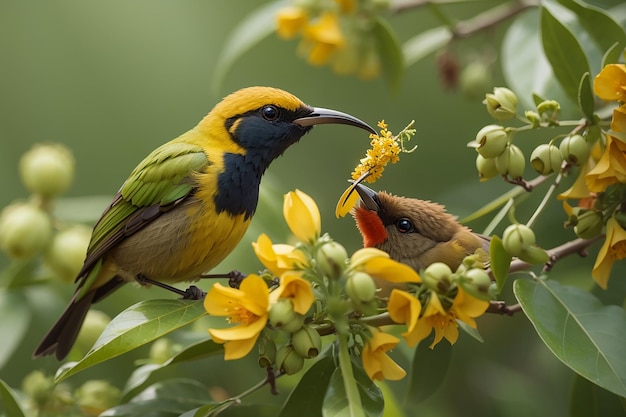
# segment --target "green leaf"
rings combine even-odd
[[[2,343],[0,343],[0,370],[11,357],[16,348],[20,345],[24,336],[29,329],[32,314],[26,298],[22,292],[13,291],[0,289],[0,335],[2,335]]]
[[[415,406],[429,397],[437,391],[445,379],[450,362],[452,351],[450,343],[440,343],[433,349],[428,348],[435,336],[432,336],[419,343],[414,352],[410,374],[409,386],[405,400],[405,404],[411,406]]]
[[[588,61],[584,51],[577,39],[569,28],[563,24],[551,13],[548,6],[544,3],[541,8],[540,19],[542,44],[546,56],[552,67],[552,71],[571,100],[577,102],[580,81],[584,73],[589,73],[590,69]]]
[[[212,81],[212,88],[214,92],[218,92],[225,77],[236,61],[253,47],[276,30],[276,23],[275,18],[277,11],[288,3],[284,0],[280,0],[265,4],[255,10],[236,26],[228,36],[224,45],[222,52],[218,58],[215,67],[215,74]]]
[[[289,417],[293,416],[304,417],[318,417],[321,415],[322,405],[331,377],[337,366],[332,355],[328,354],[317,358],[315,363],[311,367],[302,377],[297,385],[290,393],[281,410],[279,417]]]
[[[624,359],[624,346],[626,346],[626,314],[620,306],[604,306],[591,293],[572,287],[564,286],[552,281],[534,281],[517,279],[514,284],[514,293],[523,310],[548,348],[565,364],[579,374],[594,383],[620,396],[626,396],[626,363]]]
[[[578,104],[581,111],[585,116],[589,120],[594,120],[595,103],[593,90],[590,75],[587,71],[583,76],[580,81],[578,93]]]
[[[377,41],[378,52],[381,58],[384,76],[393,91],[397,91],[400,85],[404,72],[404,58],[402,50],[396,37],[388,23],[383,19],[377,18],[374,22],[373,33]]]
[[[450,42],[453,36],[451,31],[445,26],[442,26],[423,31],[403,44],[402,49],[404,57],[404,62],[405,68],[415,64],[432,53],[433,53],[439,50],[449,42]]]
[[[501,238],[495,234],[491,239],[490,246],[490,264],[491,270],[496,282],[498,293],[501,293],[506,281],[512,257],[504,248]]]
[[[626,400],[592,383],[583,377],[576,375],[574,379],[570,400],[569,417],[576,417],[603,416],[622,417],[626,417]]]
[[[70,376],[90,367],[128,352],[195,321],[207,314],[201,301],[171,300],[146,300],[138,303],[128,308],[113,319],[105,329],[90,351],[86,354],[84,358],[68,367],[64,367],[57,375],[56,382],[60,382]]]
[[[24,417],[25,415],[17,400],[17,397],[15,393],[6,383],[6,382],[0,379],[0,395],[1,403],[2,407],[0,407],[4,412],[3,415],[10,417]]]
[[[100,417],[108,417],[112,416],[121,417],[132,417],[141,416],[162,417],[179,416],[190,410],[209,405],[213,403],[207,387],[196,381],[182,378],[178,378],[157,383],[151,386],[138,395],[129,402],[110,409],[101,414]]]

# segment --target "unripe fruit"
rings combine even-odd
[[[50,218],[48,214],[38,207],[32,204],[20,202],[14,203],[4,208],[0,214],[0,249],[7,253],[10,257],[18,259],[26,259],[31,258],[39,254],[46,248],[50,241],[52,234],[52,226]]]
[[[313,358],[317,356],[321,350],[322,344],[321,336],[319,334],[316,330],[309,326],[304,326],[292,335],[292,344],[295,351],[301,356],[305,358]]]
[[[476,61],[472,62],[463,69],[459,77],[459,87],[462,93],[467,97],[471,99],[476,99],[483,96],[490,86],[491,79],[488,66],[481,61]]]
[[[291,345],[287,345],[280,348],[276,355],[276,364],[281,371],[289,375],[294,374],[298,372],[303,368],[304,362],[304,358],[297,353]]]
[[[504,232],[502,242],[504,248],[511,256],[518,256],[526,249],[535,244],[536,240],[535,235],[533,230],[527,226],[520,224],[514,224],[507,227]]]
[[[588,239],[593,238],[599,235],[602,230],[603,226],[603,217],[602,213],[594,210],[588,210],[577,216],[576,220],[576,224],[574,230],[577,236],[584,239]]]
[[[45,256],[46,263],[54,273],[58,277],[64,282],[68,283],[73,281],[82,267],[85,257],[91,234],[91,229],[82,225],[76,225],[57,233],[54,237]]]
[[[300,329],[304,323],[305,316],[294,311],[292,301],[286,298],[278,300],[269,307],[268,317],[270,324],[274,327],[280,329],[289,333],[293,333]]]
[[[482,269],[474,268],[465,271],[460,277],[458,281],[459,285],[469,294],[476,298],[487,301],[492,299],[491,289],[492,285],[491,277]]]
[[[74,177],[74,159],[70,150],[64,146],[59,144],[39,144],[34,146],[21,157],[19,167],[21,179],[28,190],[47,198],[55,197],[68,189],[72,182]]]
[[[495,158],[484,158],[482,155],[478,154],[476,160],[476,167],[480,177],[480,181],[483,182],[495,177],[499,174],[497,169],[496,164]]]
[[[506,149],[508,142],[508,135],[504,127],[497,125],[488,125],[484,127],[477,133],[475,143],[471,143],[470,146],[475,146],[479,154],[486,158],[495,158],[502,154]]]
[[[452,283],[452,276],[453,272],[447,264],[440,262],[435,262],[427,267],[421,277],[425,285],[429,288],[441,294],[447,293]]]
[[[536,171],[541,174],[544,175],[559,171],[563,160],[561,156],[561,153],[556,146],[548,144],[541,144],[534,149],[531,155],[530,160],[531,164]]]
[[[106,410],[113,407],[119,403],[121,396],[121,390],[104,380],[91,380],[86,382],[80,387],[75,392],[76,401],[85,415],[92,416],[97,416]]]
[[[53,376],[48,377],[41,371],[37,370],[31,372],[25,376],[22,382],[22,390],[36,405],[44,405],[51,399],[55,385]]]
[[[564,138],[561,142],[559,148],[562,158],[574,166],[578,166],[586,162],[590,154],[589,146],[583,136],[579,135],[572,135]]]
[[[520,148],[510,143],[501,155],[496,158],[495,167],[501,175],[508,175],[513,178],[518,178],[523,176],[525,165],[525,159],[523,153]]]
[[[334,241],[331,241],[321,246],[318,252],[317,259],[317,264],[321,271],[327,276],[332,279],[338,279],[346,268],[348,255],[346,249],[340,244]]]
[[[270,338],[266,336],[262,335],[259,339],[258,345],[259,347],[259,357],[258,361],[259,365],[263,368],[267,368],[271,366],[275,363],[277,351],[276,345],[274,341]]]
[[[515,117],[517,111],[518,99],[514,92],[509,89],[502,87],[495,87],[492,94],[486,94],[484,103],[486,104],[487,110],[491,116],[498,120],[506,120]]]
[[[366,273],[362,272],[353,272],[348,278],[346,282],[345,289],[347,294],[351,300],[357,303],[368,303],[374,299],[376,292],[376,285],[372,277]]]

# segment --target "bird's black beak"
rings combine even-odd
[[[375,212],[379,212],[380,207],[375,198],[377,194],[376,192],[368,187],[363,185],[357,182],[354,187],[360,197],[362,203],[366,208]]]
[[[294,120],[293,123],[297,124],[303,127],[307,127],[322,124],[342,124],[349,125],[361,128],[373,134],[377,134],[376,130],[364,122],[357,118],[348,114],[330,109],[320,108],[313,108],[312,113]]]

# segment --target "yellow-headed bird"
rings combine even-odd
[[[55,353],[59,361],[69,353],[90,305],[99,301],[123,284],[130,281],[180,282],[198,279],[200,275],[216,266],[235,248],[247,229],[257,205],[261,177],[271,162],[297,141],[316,124],[348,124],[376,133],[371,127],[353,116],[332,110],[310,107],[294,96],[282,90],[266,87],[250,87],[235,92],[218,103],[196,127],[153,151],[134,169],[94,228],[84,264],[76,280],[78,286],[66,309],[34,351],[34,358]]]

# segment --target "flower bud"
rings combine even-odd
[[[115,406],[119,403],[121,396],[121,390],[104,380],[91,380],[86,382],[75,391],[76,402],[80,407],[85,416],[97,416],[106,410]]]
[[[447,264],[440,262],[435,262],[427,267],[421,276],[422,280],[426,286],[440,294],[446,294],[452,285],[452,275],[453,273],[451,269]]]
[[[536,240],[534,231],[527,226],[520,224],[512,224],[506,228],[503,234],[502,243],[505,250],[512,256],[519,256],[528,248],[535,244]]]
[[[304,358],[297,353],[291,345],[287,345],[280,348],[276,355],[276,364],[281,371],[289,375],[294,374],[298,372],[303,368],[304,362]]]
[[[504,127],[497,125],[488,125],[484,127],[477,133],[475,141],[471,142],[467,146],[476,147],[479,154],[485,158],[494,158],[502,154],[507,146],[508,142],[508,135]]]
[[[258,361],[259,365],[263,368],[267,368],[271,366],[275,363],[277,351],[276,345],[274,341],[270,338],[262,335],[259,339],[259,357]]]
[[[540,127],[541,121],[541,117],[537,112],[529,110],[527,110],[524,115],[527,120],[529,121],[533,128],[537,128]]]
[[[364,304],[368,303],[374,299],[376,292],[376,285],[372,277],[366,273],[362,272],[353,272],[348,278],[346,282],[345,289],[348,296],[352,301],[358,304]]]
[[[107,314],[98,310],[90,309],[87,313],[84,323],[80,330],[75,343],[72,349],[72,358],[79,358],[85,355],[92,347],[111,320]]]
[[[12,258],[23,259],[31,258],[42,252],[49,243],[52,235],[52,224],[49,215],[38,207],[32,204],[20,202],[16,202],[4,208],[0,214],[0,248]]]
[[[321,246],[317,255],[317,264],[322,272],[331,279],[338,279],[341,275],[347,266],[347,261],[348,255],[346,249],[340,244],[334,241],[331,241]]]
[[[173,342],[172,340],[166,337],[161,337],[152,343],[150,347],[149,353],[149,357],[151,362],[157,364],[162,364],[178,353],[181,349],[181,345]]]
[[[459,278],[457,282],[468,294],[478,299],[488,301],[492,299],[491,289],[492,283],[491,278],[483,269],[473,268],[465,271],[463,273]]]
[[[574,228],[574,231],[578,237],[585,239],[589,239],[597,236],[601,233],[603,226],[603,217],[602,213],[594,210],[588,210],[578,215],[576,219],[576,224]]]
[[[484,158],[482,155],[478,154],[476,160],[476,167],[478,171],[481,183],[495,177],[499,174],[497,168],[496,170],[496,165],[495,158]]]
[[[520,148],[512,144],[508,145],[503,153],[495,159],[495,164],[496,168],[501,175],[508,175],[512,178],[519,178],[523,176],[525,165],[525,159],[523,153]]]
[[[317,356],[321,350],[322,344],[321,336],[316,330],[309,326],[304,326],[292,335],[292,344],[295,351],[304,358],[313,358]]]
[[[269,322],[274,327],[280,329],[289,333],[293,333],[301,328],[305,320],[305,316],[295,312],[291,300],[283,298],[278,300],[271,305],[268,314]]]
[[[489,114],[497,120],[506,120],[515,117],[517,111],[518,99],[514,92],[509,89],[502,87],[495,87],[492,93],[485,94],[485,99],[483,103],[485,103]]]
[[[560,105],[557,101],[551,100],[545,100],[537,105],[537,111],[541,117],[542,121],[547,121],[550,125],[554,125],[558,123],[558,121],[560,110]]]
[[[562,158],[574,166],[578,166],[584,163],[588,158],[590,153],[589,146],[583,136],[579,135],[572,135],[564,138],[561,142],[559,148]]]
[[[467,97],[471,99],[477,99],[483,96],[490,86],[491,79],[488,66],[481,60],[477,60],[464,67],[459,77],[459,87],[461,92]]]
[[[21,179],[28,190],[32,192],[48,198],[57,196],[69,188],[74,178],[74,159],[70,150],[61,144],[36,144],[21,157],[19,167]]]
[[[58,277],[65,283],[69,283],[73,281],[81,269],[85,258],[87,249],[90,241],[91,229],[83,225],[75,225],[58,233],[54,236],[45,256],[46,263],[54,273]]]
[[[31,372],[25,376],[22,382],[22,391],[36,404],[40,406],[43,405],[49,401],[53,395],[53,392],[55,385],[53,376],[47,376],[41,371],[37,370]]]
[[[532,153],[530,159],[531,164],[536,171],[542,175],[546,175],[559,170],[563,160],[562,159],[560,151],[556,146],[548,144],[540,144]]]

